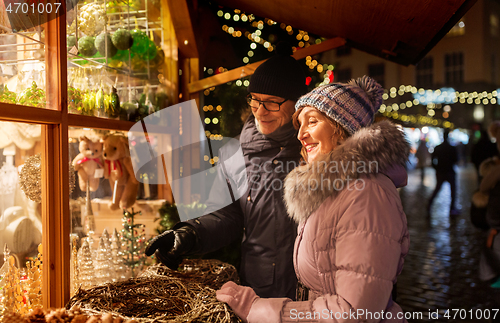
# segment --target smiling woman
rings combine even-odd
[[[310,106],[306,106],[298,109],[293,116],[293,123],[295,128],[299,129],[298,139],[301,141],[303,147],[301,151],[301,154],[305,160],[309,163],[316,159],[320,153],[325,154],[333,150],[346,139],[349,137],[349,133],[338,123],[329,118],[322,112]]]

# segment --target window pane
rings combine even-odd
[[[379,64],[372,64],[368,66],[368,74],[379,83],[383,88],[385,85],[385,66],[384,62]]]
[[[428,88],[432,88],[433,86],[433,58],[431,57],[426,57],[420,61],[416,66],[416,81],[417,87]]]
[[[14,12],[10,18],[2,2],[0,5],[0,102],[43,108],[47,108],[47,101],[45,93],[46,89],[46,85],[45,36],[45,31],[35,21],[44,16],[37,13],[26,15],[25,27],[22,29],[16,21]],[[14,2],[5,2],[6,5],[14,5]],[[44,8],[46,3],[41,2],[40,6]],[[30,11],[32,7],[23,8]]]
[[[70,11],[67,16],[68,72],[68,105],[70,113],[133,121],[137,120],[172,104],[175,93],[173,80],[177,79],[177,57],[175,35],[164,31],[169,30],[168,10],[161,10],[160,2],[138,1],[105,3],[80,1],[74,10]]]
[[[335,81],[338,82],[347,82],[351,80],[352,76],[352,72],[350,68],[343,68],[345,69],[340,69],[335,72]]]
[[[142,171],[139,175],[139,181],[133,180],[127,166],[131,159],[140,155],[148,158],[150,152],[141,150],[144,146],[131,136],[131,147],[126,133],[77,128],[71,128],[69,134],[69,158],[77,171],[76,176],[75,187],[70,197],[72,257],[71,280],[71,292],[75,292],[79,286],[86,288],[107,282],[123,280],[137,275],[146,263],[150,264],[153,260],[144,256],[145,242],[153,236],[170,228],[179,220],[174,214],[167,214],[167,205],[172,204],[172,193],[169,185],[163,184],[157,178],[159,171]],[[161,146],[170,147],[171,135],[157,135],[150,133],[147,138],[154,144],[154,149]],[[167,155],[164,166],[172,177],[172,160]],[[162,159],[153,160],[154,167],[163,169]]]
[[[33,293],[25,294],[27,283],[26,277],[20,275],[34,275],[39,269],[28,271],[26,266],[33,266],[38,268],[34,259],[39,255],[38,247],[42,241],[41,196],[41,126],[28,124],[9,122],[0,122],[0,254],[0,278],[7,278],[2,283],[3,291],[13,296],[10,300],[12,304],[27,311],[29,306],[41,305],[41,284],[33,285]],[[10,278],[21,282],[21,290],[17,289],[18,285],[4,283]],[[8,271],[8,265],[3,260],[11,258],[10,263],[18,269]],[[27,302],[15,302],[18,296],[27,298]],[[34,284],[32,276],[27,277]],[[41,277],[37,277],[37,281],[41,282]]]
[[[463,53],[457,52],[458,53],[445,54],[445,82],[451,84],[463,83],[464,77]]]

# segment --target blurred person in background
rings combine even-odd
[[[421,184],[423,184],[425,175],[425,168],[429,165],[430,155],[425,139],[426,138],[422,138],[419,143],[419,144],[415,153],[415,157],[418,159],[416,168],[420,170]]]
[[[449,130],[445,128],[443,135],[443,142],[439,145],[435,147],[433,152],[431,155],[431,162],[436,174],[436,186],[428,202],[427,213],[429,218],[431,215],[431,207],[434,200],[441,188],[444,182],[449,182],[451,193],[451,201],[449,215],[452,216],[459,215],[460,211],[456,207],[456,173],[454,168],[458,161],[458,152],[456,148],[450,144],[448,140],[449,136]]]
[[[496,144],[492,142],[488,133],[485,129],[480,129],[480,137],[476,144],[473,147],[471,151],[471,161],[475,166],[479,184],[481,183],[482,177],[479,173],[479,169],[482,162],[491,157],[498,155],[499,152]]]
[[[482,178],[479,188],[481,193],[487,196],[486,217],[486,221],[490,228],[487,239],[486,246],[480,260],[480,278],[484,281],[492,281],[492,287],[500,288],[500,238],[498,234],[500,230],[500,157],[497,155],[487,159],[481,163],[479,170]],[[489,130],[493,137],[497,139],[497,145],[500,152],[500,121],[496,121],[491,124]]]

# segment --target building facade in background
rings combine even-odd
[[[451,125],[455,128],[476,129],[481,126],[487,127],[491,120],[500,120],[500,1],[492,0],[479,0],[437,45],[415,66],[402,66],[346,46],[324,53],[320,61],[335,65],[334,74],[335,82],[343,82],[367,74],[377,80],[386,90],[384,105],[380,112],[402,124],[410,127],[433,126],[447,127]]]

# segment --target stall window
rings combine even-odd
[[[456,52],[454,53],[446,54],[444,59],[445,61],[445,84],[460,84],[464,82],[464,60],[462,52]]]
[[[433,87],[433,58],[431,57],[426,57],[420,61],[416,66],[416,81],[417,87],[421,88],[425,88],[429,89]]]
[[[375,64],[370,64],[368,67],[368,75],[370,76],[379,83],[383,88],[385,85],[385,64],[383,63],[379,63]]]
[[[342,68],[335,71],[334,70],[335,76],[335,81],[338,82],[345,82],[343,83],[350,81],[352,78],[352,72],[351,68]]]

